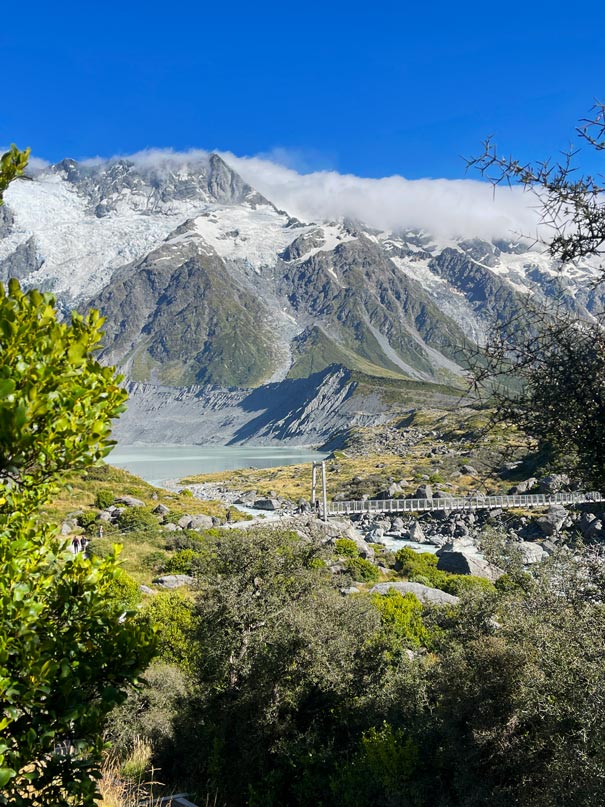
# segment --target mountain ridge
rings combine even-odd
[[[320,398],[320,375],[334,366],[369,377],[463,388],[466,371],[465,347],[481,345],[492,321],[505,321],[526,311],[528,297],[543,306],[556,299],[579,316],[590,317],[602,310],[605,298],[599,286],[586,291],[586,280],[597,276],[589,261],[564,274],[543,254],[518,241],[468,239],[437,240],[428,233],[408,230],[380,231],[349,220],[304,222],[283,211],[245,182],[219,155],[211,154],[188,163],[167,158],[160,164],[123,158],[82,164],[67,159],[37,174],[32,182],[13,183],[0,214],[0,281],[15,275],[24,284],[54,291],[62,308],[97,306],[107,319],[102,360],[118,365],[132,382],[174,389],[174,402],[179,400],[179,391],[193,386],[269,390],[297,390],[288,382],[314,378]],[[384,403],[372,416],[383,417],[393,401]],[[293,397],[289,410],[295,421],[297,402]],[[259,424],[258,439],[267,437]]]

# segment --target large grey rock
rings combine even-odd
[[[154,508],[153,513],[157,515],[162,516],[167,515],[170,511],[170,509],[165,505],[161,503]]]
[[[280,503],[278,500],[271,498],[264,498],[260,499],[256,499],[253,504],[253,508],[268,511],[275,511],[280,509]]]
[[[459,600],[459,598],[446,592],[417,583],[413,582],[388,582],[374,585],[369,593],[385,594],[392,589],[401,593],[401,594],[412,593],[423,603],[438,604],[456,604]]]
[[[188,528],[194,530],[200,530],[209,529],[213,527],[213,517],[203,514],[199,514],[191,517],[190,523]]]
[[[129,495],[123,495],[115,498],[116,503],[124,505],[127,507],[145,507],[145,502],[139,499]]]
[[[425,543],[427,539],[423,530],[419,522],[417,521],[413,521],[409,529],[409,536],[410,540],[419,543]]]
[[[439,557],[437,569],[456,574],[467,574],[485,578],[494,582],[505,573],[503,570],[490,563],[475,552],[463,549],[457,551],[448,551],[438,550]]]
[[[517,545],[522,555],[524,565],[529,565],[541,562],[543,560],[549,555],[540,544],[531,542],[521,542]]]
[[[391,527],[391,532],[397,534],[401,534],[404,529],[404,520],[400,517],[395,517],[392,522]]]
[[[550,507],[545,515],[539,517],[536,522],[543,534],[547,536],[551,536],[560,531],[568,516],[566,509],[562,505],[555,504]]]
[[[195,578],[188,575],[180,574],[176,575],[166,575],[155,578],[152,582],[159,587],[167,589],[175,589],[187,585],[191,585],[195,583]]]
[[[414,499],[433,499],[433,493],[432,486],[427,483],[419,486],[411,498]]]
[[[186,529],[190,528],[192,520],[192,516],[187,514],[181,517],[177,522],[177,526],[181,527],[181,529]]]
[[[510,493],[522,495],[527,493],[534,488],[537,484],[537,479],[533,477],[519,483],[511,489]]]
[[[547,494],[555,494],[567,488],[570,484],[570,477],[566,474],[552,474],[539,479],[539,492]]]

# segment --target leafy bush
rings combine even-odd
[[[155,572],[157,572],[164,568],[164,566],[169,556],[164,552],[160,550],[151,552],[145,556],[142,562],[145,567]]]
[[[101,490],[97,492],[95,499],[95,506],[101,510],[109,508],[115,501],[115,495],[110,491],[105,490]]]
[[[199,553],[192,549],[184,549],[178,551],[172,555],[168,556],[162,567],[162,572],[168,574],[191,574],[194,561],[199,558]]]
[[[348,558],[345,565],[346,569],[350,573],[354,580],[364,582],[377,582],[380,576],[377,568],[369,561],[360,557]]]
[[[377,594],[370,595],[372,602],[380,613],[385,635],[391,640],[406,647],[416,648],[427,644],[430,635],[422,620],[423,607],[419,600],[411,593],[402,594],[395,590],[391,589],[385,595]]]
[[[118,523],[121,529],[128,532],[136,531],[155,532],[159,531],[159,524],[156,516],[146,507],[127,507],[119,514]]]
[[[420,759],[418,745],[400,728],[395,728],[385,721],[380,728],[372,727],[363,734],[357,753],[344,763],[332,781],[332,790],[338,794],[336,802],[340,807],[360,807],[360,805],[376,805],[408,804],[409,786],[417,770]]]
[[[77,518],[77,523],[89,534],[96,531],[98,527],[97,522],[98,512],[94,511],[86,511],[79,514]]]
[[[495,587],[493,583],[485,578],[471,575],[455,574],[447,574],[441,589],[453,595],[458,596],[474,591],[487,591],[491,592],[495,591]]]
[[[191,653],[191,641],[196,622],[193,602],[186,593],[178,590],[161,592],[146,601],[142,606],[156,630],[157,648],[158,657],[163,661],[187,669],[194,660]]]
[[[108,538],[103,538],[97,537],[90,541],[87,546],[87,552],[92,557],[96,557],[100,559],[104,559],[109,557],[113,551],[114,542]]]
[[[335,551],[337,555],[354,558],[359,557],[359,550],[354,540],[345,538],[340,538],[335,541]]]
[[[204,543],[204,537],[198,532],[191,530],[175,531],[167,535],[165,543],[165,547],[168,551],[190,549],[198,551]]]
[[[121,568],[118,573],[109,584],[108,588],[109,596],[118,603],[123,610],[132,610],[140,603],[142,596],[138,583]]]

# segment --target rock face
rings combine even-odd
[[[456,551],[445,551],[442,549],[437,552],[439,557],[437,569],[456,574],[467,574],[485,578],[493,582],[500,578],[504,572],[478,555],[475,551],[460,549]]]
[[[417,583],[413,582],[390,582],[386,583],[379,583],[372,587],[370,593],[386,594],[390,590],[398,591],[402,594],[411,593],[415,595],[421,602],[430,604],[453,605],[459,601],[459,598],[446,592]]]

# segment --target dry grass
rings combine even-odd
[[[464,418],[453,412],[430,411],[418,413],[402,429],[409,425],[427,432],[423,439],[400,454],[371,451],[382,427],[356,429],[350,443],[343,451],[337,451],[327,463],[328,498],[333,498],[336,493],[344,493],[347,498],[358,498],[365,493],[372,496],[387,488],[393,480],[401,484],[403,495],[411,495],[420,483],[428,482],[453,495],[466,495],[477,492],[505,492],[511,483],[503,480],[496,472],[506,452],[514,453],[518,437],[513,429],[505,428],[482,434],[489,417],[484,412],[465,413]],[[247,469],[190,477],[184,480],[185,484],[213,482],[235,490],[254,491],[260,496],[277,496],[292,500],[309,499],[311,494],[311,463],[277,468]],[[476,474],[461,473],[462,465],[471,465],[477,470]],[[528,445],[518,447],[517,453],[527,451]]]

